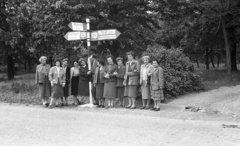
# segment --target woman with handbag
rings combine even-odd
[[[149,63],[150,61],[150,57],[148,56],[143,56],[142,59],[144,63],[144,64],[141,65],[140,78],[141,91],[142,97],[142,103],[143,105],[141,109],[149,109],[149,105],[151,100],[150,89],[149,81],[150,77],[149,75],[148,77],[148,75],[153,68],[153,66]]]
[[[128,62],[126,62],[126,72],[124,78],[124,82],[123,84],[125,85],[124,96],[128,98],[128,106],[126,106],[126,108],[135,109],[136,107],[136,101],[138,90],[140,74],[140,66],[138,61],[134,60],[134,56],[133,52],[128,52],[127,54]]]
[[[116,66],[118,65],[114,64],[113,60],[114,60],[112,56],[108,56],[107,59],[108,64],[106,65],[104,73],[105,82],[104,87],[104,92],[103,97],[107,99],[108,103],[107,107],[105,108],[113,107],[113,102],[115,98],[116,100],[117,96],[117,90],[116,86],[117,80],[116,75],[113,73],[116,72],[118,67]]]
[[[153,67],[154,67],[152,71],[151,72],[150,74],[149,72],[149,76],[151,76],[150,88],[151,90],[151,97],[154,101],[154,107],[150,110],[159,111],[160,111],[160,103],[162,99],[163,101],[164,97],[163,90],[164,86],[164,82],[163,69],[160,67],[159,66],[158,60],[154,59],[152,62]]]

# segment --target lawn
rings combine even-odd
[[[7,78],[6,74],[0,74],[0,101],[4,102],[13,103],[34,104],[41,104],[41,99],[38,98],[38,87],[36,86],[34,81],[35,75],[33,74],[17,75],[14,80],[10,81],[7,80]],[[229,81],[226,76],[226,68],[222,63],[219,68],[210,68],[210,70],[206,70],[204,65],[200,63],[200,68],[195,67],[197,74],[199,74],[202,78],[203,85],[205,90],[210,90],[217,89],[224,86],[234,86],[239,84],[240,74],[239,72],[233,73],[232,79],[234,80],[230,81]]]

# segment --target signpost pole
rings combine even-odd
[[[90,19],[88,18],[86,18],[87,28],[87,41],[88,55],[88,70],[91,71],[91,67],[90,52],[91,41],[90,38]],[[91,80],[89,80],[89,91],[90,101],[90,105],[93,105],[92,92],[91,93],[92,85]]]

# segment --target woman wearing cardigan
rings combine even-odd
[[[38,85],[39,89],[39,96],[42,100],[43,106],[46,107],[48,106],[48,99],[51,95],[51,87],[48,76],[50,69],[50,65],[46,64],[47,58],[48,57],[42,56],[39,60],[40,64],[36,67],[36,72],[35,83]]]
[[[128,97],[128,102],[129,100],[128,106],[126,106],[126,108],[135,109],[136,107],[136,101],[138,90],[140,70],[140,66],[138,61],[134,60],[134,56],[133,52],[129,52],[127,53],[128,61],[126,64],[126,73],[124,77],[124,85],[126,85],[124,93],[124,95]]]
[[[126,70],[125,66],[123,64],[123,58],[119,57],[116,59],[118,67],[116,72],[113,73],[116,75],[117,79],[117,85],[116,83],[117,91],[117,96],[119,100],[120,104],[120,106],[124,106],[124,84],[123,86],[124,77]]]
[[[106,65],[104,73],[105,82],[104,87],[104,99],[105,97],[108,101],[108,104],[106,108],[113,107],[113,102],[116,97],[117,97],[116,92],[116,87],[117,79],[115,74],[114,73],[117,69],[117,65],[113,63],[113,58],[112,56],[108,56],[107,59],[108,65]]]
[[[55,62],[56,66],[55,66],[50,69],[49,76],[49,80],[51,83],[52,88],[53,86],[53,92],[50,103],[49,107],[51,110],[53,102],[55,99],[56,101],[56,106],[60,106],[61,108],[61,104],[59,104],[60,100],[60,98],[64,96],[63,89],[64,86],[65,88],[65,75],[64,70],[61,66],[61,62],[62,61],[58,60],[56,61]]]
[[[150,110],[159,111],[160,109],[160,103],[162,99],[163,101],[164,97],[163,91],[164,83],[163,70],[160,66],[159,68],[158,62],[155,58],[152,63],[153,67],[154,67],[152,71],[149,74],[151,77],[150,87],[151,91],[151,97],[154,101],[154,107]]]
[[[95,88],[96,86],[96,97],[99,105],[98,106],[98,107],[102,107],[102,108],[104,107],[104,103],[105,101],[103,97],[104,89],[104,85],[105,81],[104,77],[104,73],[105,69],[104,71],[105,66],[104,68],[105,62],[102,60],[98,60],[98,66],[95,70],[95,72],[93,78],[93,84]]]
[[[141,65],[140,80],[141,89],[142,97],[142,103],[143,105],[141,109],[149,109],[149,105],[151,100],[150,90],[150,86],[148,80],[149,80],[148,75],[153,68],[153,66],[149,63],[150,59],[150,57],[148,56],[143,56],[142,59],[144,63],[144,64]]]

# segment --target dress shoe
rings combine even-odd
[[[124,108],[130,108],[132,106],[127,106]]]
[[[147,108],[144,106],[140,108],[141,110]]]
[[[51,108],[54,106],[50,105],[48,107],[49,109],[53,109]]]
[[[129,109],[135,109],[137,107],[132,107]]]
[[[104,105],[100,105],[102,109],[103,108],[106,107]]]
[[[150,110],[154,111],[156,108],[151,108]]]
[[[104,107],[107,109],[108,109],[111,107],[109,106]]]
[[[144,109],[147,110],[151,108],[147,107]]]
[[[160,111],[160,108],[157,108],[153,111]]]

